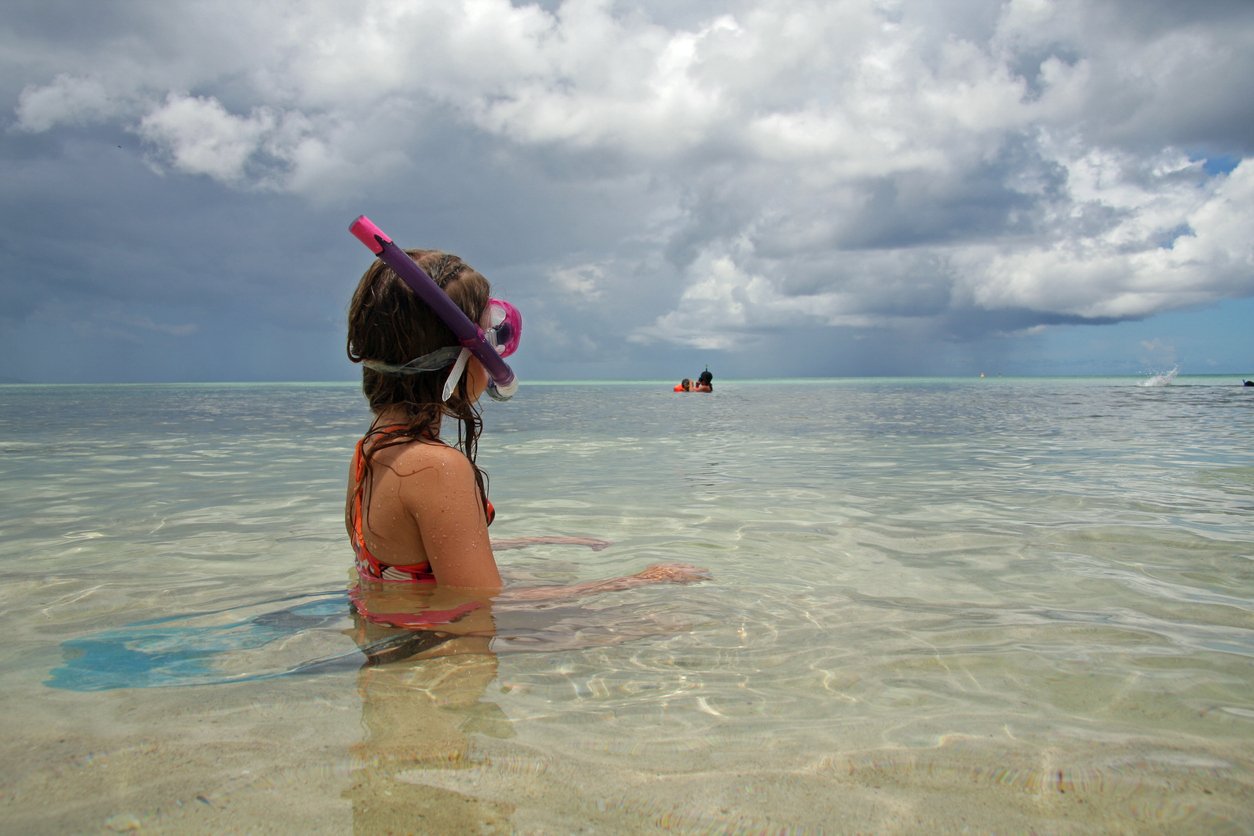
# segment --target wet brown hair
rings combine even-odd
[[[464,374],[446,403],[442,398],[442,391],[453,360],[442,369],[411,374],[384,373],[363,366],[361,387],[376,417],[391,407],[402,407],[408,423],[394,427],[372,426],[363,445],[364,473],[355,491],[362,495],[370,483],[373,454],[392,445],[437,439],[442,417],[447,416],[458,421],[458,446],[471,462],[485,510],[487,506],[486,474],[476,465],[477,445],[482,426],[481,415],[469,392],[469,374]],[[376,259],[363,275],[352,298],[348,312],[347,357],[356,364],[368,359],[398,366],[439,349],[459,344],[454,334],[384,261]],[[486,308],[490,291],[488,280],[456,256],[438,250],[405,250],[473,322],[479,322]]]

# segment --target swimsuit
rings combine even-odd
[[[365,465],[363,450],[368,435],[357,442],[354,453],[353,466],[357,485],[356,494],[352,501],[349,533],[351,544],[356,556],[356,567],[360,576],[372,580],[434,585],[436,580],[429,561],[404,565],[389,565],[378,560],[365,545],[363,533],[363,509]],[[486,505],[488,525],[492,523],[496,511],[489,500]],[[378,432],[387,432],[404,428],[402,424],[387,427],[379,428]]]

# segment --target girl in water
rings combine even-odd
[[[550,537],[491,542],[487,531],[496,513],[488,497],[488,479],[476,460],[482,424],[477,402],[489,386],[501,383],[461,343],[445,317],[464,333],[469,324],[450,307],[441,311],[445,294],[471,322],[480,324],[489,345],[476,345],[482,355],[495,349],[504,358],[514,350],[521,332],[521,316],[508,303],[490,299],[488,281],[456,256],[432,250],[384,251],[393,262],[406,266],[405,253],[435,282],[419,276],[425,302],[387,262],[378,258],[363,275],[350,304],[347,347],[349,359],[362,365],[362,384],[374,419],[356,446],[348,476],[345,518],[358,576],[349,596],[357,613],[351,633],[367,659],[358,677],[366,737],[359,746],[360,764],[349,796],[368,821],[392,804],[406,820],[433,803],[429,788],[418,788],[397,777],[397,770],[430,763],[445,764],[468,756],[467,717],[498,716],[507,730],[508,720],[483,694],[498,672],[496,650],[512,646],[534,647],[538,640],[556,648],[607,645],[675,630],[647,613],[629,612],[628,617],[602,626],[575,611],[574,631],[562,621],[579,607],[547,606],[537,621],[535,602],[559,600],[660,582],[692,582],[708,577],[704,571],[685,565],[655,565],[628,577],[570,585],[504,589],[493,551],[539,543],[575,544],[600,549],[610,544],[592,538]],[[522,610],[529,616],[523,626],[510,626],[511,616]]]
[[[482,424],[477,402],[489,385],[489,375],[480,361],[463,350],[452,330],[384,261],[376,259],[360,280],[349,309],[347,352],[350,360],[363,366],[363,390],[375,418],[356,447],[349,474],[345,518],[362,585],[399,584],[478,591],[481,595],[530,600],[553,598],[661,582],[689,582],[707,578],[705,571],[681,564],[659,564],[627,577],[570,586],[512,590],[500,596],[503,584],[487,529],[496,513],[488,497],[486,473],[475,462]],[[431,250],[405,251],[473,322],[477,322],[489,333],[513,311],[515,329],[509,345],[497,345],[502,355],[514,349],[522,320],[508,303],[490,299],[489,281],[455,255]],[[550,537],[497,542],[496,549],[514,548],[535,543],[562,543],[604,548],[607,542],[588,538]],[[456,425],[457,445],[444,443],[441,432],[451,435],[451,423]]]

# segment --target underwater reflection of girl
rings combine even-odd
[[[498,651],[555,652],[613,645],[657,635],[673,635],[691,626],[643,610],[633,600],[616,607],[582,607],[571,601],[579,595],[628,589],[640,583],[676,579],[662,566],[629,577],[562,586],[510,588],[492,597],[477,591],[359,579],[350,596],[354,609],[353,635],[366,658],[357,679],[363,737],[354,747],[350,781],[344,795],[352,804],[355,832],[409,832],[416,820],[439,823],[436,832],[482,832],[489,822],[506,829],[509,808],[493,800],[412,782],[410,770],[455,770],[472,764],[474,735],[502,738],[514,736],[514,723],[489,690],[499,673]]]
[[[364,654],[364,666],[376,666],[395,662],[461,653],[490,654],[490,642],[495,633],[490,598],[429,587],[424,588],[407,584],[386,584],[360,578],[349,590],[349,599],[353,607],[353,627],[350,633]]]

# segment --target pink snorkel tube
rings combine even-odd
[[[350,225],[349,231],[379,258],[389,265],[406,283],[415,294],[430,306],[443,322],[451,329],[461,345],[473,353],[480,361],[490,377],[489,393],[495,400],[508,400],[516,392],[518,384],[516,376],[489,341],[483,329],[469,318],[419,265],[363,214]]]

